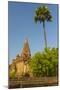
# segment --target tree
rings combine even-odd
[[[37,52],[32,58],[31,62],[30,63],[30,68],[33,74],[33,76],[38,76],[38,77],[42,75],[42,70],[41,72],[42,68],[41,64],[42,62],[40,60],[40,54],[41,56],[40,52]]]
[[[55,48],[50,49],[48,48],[46,49],[42,52],[38,52],[34,54],[34,56],[30,59],[32,59],[30,63],[30,68],[34,76],[40,77],[41,76],[57,76],[58,74],[58,50],[59,49]]]
[[[42,7],[38,7],[35,12],[35,16],[34,19],[37,24],[38,20],[40,23],[43,23],[44,36],[45,46],[46,49],[47,47],[47,41],[45,28],[45,21],[49,22],[52,21],[52,16],[49,10],[46,6],[40,6]]]
[[[48,72],[48,76],[54,76],[58,75],[58,48],[47,48],[47,50],[46,48],[44,52],[45,56],[45,57],[49,62]]]

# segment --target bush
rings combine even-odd
[[[10,79],[14,79],[16,75],[15,71],[10,71],[9,76],[10,74],[9,78],[10,76]]]
[[[38,52],[33,56],[31,62],[30,63],[30,67],[34,76],[39,76],[37,77],[44,76],[56,76],[58,72],[58,49],[56,48],[51,48],[53,49],[48,48],[46,49],[42,52],[43,53]]]

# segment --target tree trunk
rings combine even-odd
[[[47,47],[47,40],[46,35],[45,26],[45,22],[43,20],[43,25],[44,35],[45,47],[46,49]]]

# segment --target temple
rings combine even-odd
[[[19,77],[24,75],[28,73],[30,76],[31,73],[29,67],[29,63],[31,60],[31,54],[28,41],[27,38],[24,42],[24,45],[22,51],[20,55],[18,54],[16,57],[16,59],[13,59],[12,63],[9,67],[9,71],[12,72],[16,71],[14,72],[16,72],[16,76]]]

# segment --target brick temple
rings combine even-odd
[[[30,76],[31,74],[31,72],[29,67],[29,63],[31,60],[31,54],[28,41],[27,38],[24,42],[23,48],[21,54],[19,56],[19,53],[16,57],[16,59],[14,59],[13,58],[12,63],[9,67],[9,71],[14,72],[15,70],[16,74],[17,77],[25,75],[27,72]]]

